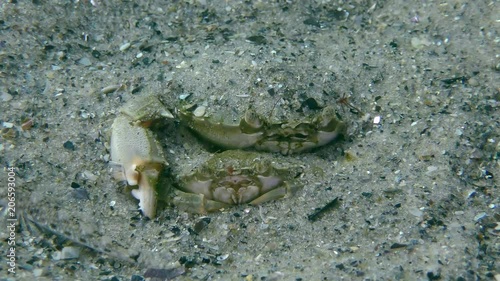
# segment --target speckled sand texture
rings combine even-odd
[[[500,280],[498,260],[500,249],[499,179],[500,175],[500,9],[498,1],[204,1],[118,1],[104,0],[42,1],[2,0],[0,4],[0,161],[5,168],[0,174],[0,204],[7,205],[8,166],[15,169],[16,231],[11,233],[7,227],[0,228],[0,280],[163,280],[169,276],[185,280]],[[272,121],[299,120],[315,114],[328,105],[336,106],[339,117],[347,123],[349,136],[345,140],[308,153],[286,156],[303,164],[305,173],[298,179],[303,186],[293,197],[264,204],[258,207],[241,206],[202,216],[185,213],[169,204],[160,204],[156,220],[146,220],[139,214],[137,200],[111,176],[109,162],[109,130],[119,108],[134,97],[156,93],[173,113],[183,103],[202,105],[206,114],[236,122],[249,106]],[[180,175],[197,167],[217,152],[191,134],[177,121],[167,120],[157,125],[155,131],[169,163],[161,193],[168,193]],[[11,234],[15,240],[15,275],[8,273]],[[337,198],[332,206],[317,216],[313,214]]]

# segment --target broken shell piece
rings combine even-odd
[[[130,119],[125,116],[119,116],[114,121],[112,126],[111,143],[111,161],[116,165],[120,167],[119,171],[114,171],[114,175],[117,180],[125,180],[127,184],[133,186],[138,185],[138,189],[132,191],[135,198],[140,200],[139,206],[144,215],[150,218],[154,218],[156,211],[156,184],[158,180],[158,176],[162,169],[167,164],[163,157],[163,153],[159,145],[155,140],[150,131],[138,125],[133,125]]]

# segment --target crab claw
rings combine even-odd
[[[139,207],[143,214],[147,217],[153,219],[156,215],[156,211],[157,197],[156,186],[158,182],[159,170],[154,168],[141,171],[138,186],[140,187],[137,189],[133,189],[131,192],[134,197],[139,200]]]
[[[138,189],[131,190],[133,195],[139,202],[140,209],[144,215],[150,218],[154,218],[156,213],[156,203],[157,199],[156,190],[159,175],[164,166],[169,165],[164,159],[162,150],[153,137],[150,131],[138,125],[134,125],[130,118],[126,116],[119,116],[115,120],[112,126],[110,149],[112,163],[122,168],[118,171],[115,171],[114,175],[117,180],[125,180],[129,186],[138,186]]]

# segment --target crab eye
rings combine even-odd
[[[240,124],[240,128],[242,132],[247,133],[251,133],[259,131],[263,126],[263,122],[258,114],[254,111],[250,109],[248,110],[247,110],[243,119],[241,119]]]

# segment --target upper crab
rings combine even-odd
[[[226,124],[222,122],[214,122],[208,117],[194,115],[191,107],[183,108],[179,113],[181,121],[200,136],[216,145],[226,149],[240,149],[253,147],[258,150],[272,152],[278,152],[284,155],[303,152],[318,147],[322,146],[346,134],[346,127],[345,123],[337,119],[335,111],[332,106],[324,108],[319,114],[303,121],[272,123],[268,122],[256,114],[253,110],[249,109],[245,114],[238,124]]]

